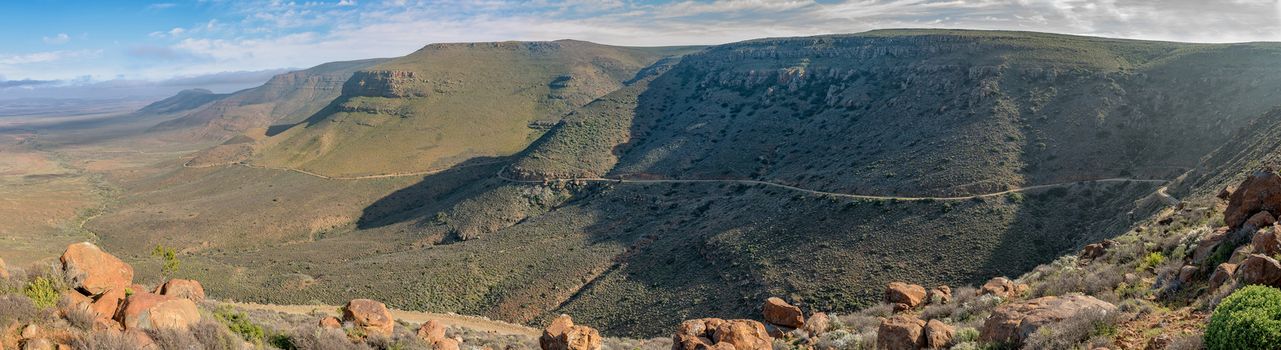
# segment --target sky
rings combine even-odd
[[[279,73],[333,61],[405,55],[425,45],[440,42],[577,39],[607,44],[647,46],[725,43],[763,37],[798,36],[856,32],[888,28],[950,28],[1022,30],[1141,39],[1202,42],[1281,41],[1281,0],[711,0],[707,1],[553,0],[451,0],[421,1],[325,0],[303,1],[256,0],[130,1],[77,1],[29,0],[0,2],[0,97],[100,97],[130,94],[167,94],[182,88],[203,87],[222,92],[254,86]]]

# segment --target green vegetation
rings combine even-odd
[[[1232,349],[1270,349],[1281,348],[1281,290],[1265,286],[1248,286],[1237,291],[1225,299],[1216,307],[1205,332],[1205,345],[1209,350]]]
[[[164,279],[168,279],[176,273],[181,266],[181,262],[178,257],[175,249],[166,247],[159,244],[154,247],[151,253],[151,256],[160,260],[161,262],[161,269]]]
[[[49,308],[56,305],[61,296],[53,281],[45,277],[36,277],[29,282],[23,289],[23,294],[32,300],[39,308]]]
[[[1152,252],[1145,256],[1136,268],[1137,270],[1144,271],[1150,270],[1160,265],[1166,261],[1165,255],[1160,252]]]

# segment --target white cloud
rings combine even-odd
[[[20,65],[40,63],[59,61],[73,58],[90,57],[101,55],[102,50],[77,50],[75,51],[52,51],[23,54],[0,54],[0,66],[13,65]]]
[[[51,37],[46,36],[42,37],[42,41],[47,44],[57,45],[64,44],[70,41],[70,36],[65,33],[59,33]]]

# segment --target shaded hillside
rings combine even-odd
[[[342,85],[354,71],[380,63],[383,59],[364,60],[328,63],[304,70],[277,75],[262,86],[244,90],[228,95],[207,106],[186,113],[179,118],[152,127],[151,132],[164,132],[179,141],[221,141],[252,129],[264,129],[272,125],[295,123],[317,112],[338,96]]]
[[[204,104],[218,100],[227,96],[229,94],[216,94],[211,91],[204,89],[190,89],[181,91],[175,95],[170,97],[150,104],[138,110],[136,113],[143,114],[162,114],[179,112],[194,109],[203,106]]]
[[[554,123],[564,114],[622,86],[640,70],[663,57],[692,50],[688,48],[635,48],[607,46],[584,42],[563,40],[552,42],[513,42],[430,45],[412,54],[363,69],[343,85],[343,95],[323,111],[268,140],[255,161],[266,165],[298,168],[334,176],[400,173],[443,168],[477,156],[504,156],[518,152],[543,133],[536,122]]]
[[[1281,56],[1281,45],[1200,45],[1117,40],[1030,33],[951,31],[880,31],[857,35],[758,40],[719,46],[688,56],[639,95],[630,121],[609,124],[571,123],[556,131],[571,134],[608,134],[609,142],[585,146],[573,142],[548,145],[576,150],[534,149],[536,156],[563,153],[585,157],[594,169],[571,169],[578,164],[521,161],[509,173],[531,179],[583,174],[668,178],[752,178],[823,190],[874,194],[939,195],[982,193],[1025,185],[1111,177],[1169,177],[1191,166],[1237,126],[1270,107],[1281,84],[1281,68],[1269,63]]]

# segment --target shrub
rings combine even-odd
[[[0,324],[8,324],[12,322],[25,323],[41,318],[41,312],[33,301],[24,295],[10,294],[8,295],[0,295]]]
[[[162,264],[162,274],[166,279],[174,275],[178,270],[181,263],[174,248],[170,248],[157,244],[150,255],[161,260]]]
[[[1116,331],[1116,324],[1118,320],[1117,313],[1098,309],[1092,309],[1083,312],[1080,316],[1042,327],[1030,335],[1025,343],[1024,349],[1069,349],[1093,337],[1101,336],[1108,337],[1115,335]]]
[[[262,340],[266,337],[266,331],[260,326],[251,322],[246,314],[234,310],[228,307],[218,309],[214,312],[214,316],[232,332],[239,335],[246,340],[253,342],[258,342]]]
[[[60,295],[57,290],[52,281],[44,277],[35,277],[23,290],[23,294],[30,298],[39,308],[48,308],[56,305],[60,298]]]
[[[1141,271],[1147,271],[1152,269],[1160,265],[1166,261],[1166,257],[1160,252],[1153,252],[1144,257],[1144,258],[1137,267],[1136,270]]]
[[[1226,298],[1215,309],[1205,332],[1204,345],[1208,350],[1225,349],[1281,349],[1281,290],[1264,286],[1248,286],[1237,291]]]

